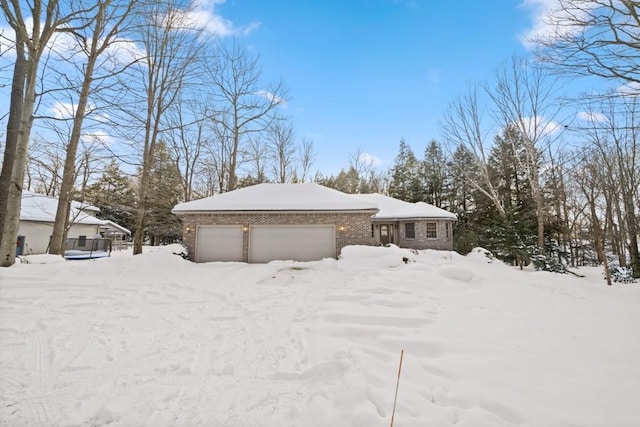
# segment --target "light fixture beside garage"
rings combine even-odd
[[[192,229],[190,225],[187,225],[185,229],[186,233],[188,234],[190,233]]]
[[[346,229],[344,225],[340,225],[338,228],[339,232],[341,232],[341,233],[345,231],[345,229]]]
[[[243,231],[246,232],[250,229],[249,228],[248,226],[243,226]]]

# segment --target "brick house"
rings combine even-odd
[[[327,257],[337,258],[342,248],[349,245],[372,245],[393,243],[399,246],[421,249],[430,247],[440,249],[451,249],[453,241],[444,239],[445,233],[452,239],[450,223],[456,218],[452,213],[449,218],[443,213],[435,220],[437,237],[433,239],[432,222],[416,216],[425,210],[416,209],[414,204],[403,202],[381,195],[350,195],[314,183],[292,184],[272,184],[264,183],[197,200],[176,205],[172,212],[183,217],[183,243],[187,246],[191,260],[198,262],[221,261],[256,262],[291,259],[301,261],[318,260]],[[388,215],[395,214],[400,205],[390,210],[391,201],[398,202],[412,214],[400,217]],[[383,212],[386,206],[387,215],[377,218],[378,213]],[[413,223],[414,234],[411,238],[411,227]],[[389,232],[393,238],[388,240]]]
[[[364,194],[353,196],[376,204],[379,210],[372,218],[372,237],[376,243],[384,245],[391,243],[401,247],[415,249],[453,250],[453,238],[452,225],[457,219],[456,215],[445,210],[423,202],[412,203],[406,202],[380,194]]]

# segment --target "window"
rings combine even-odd
[[[427,222],[426,225],[426,237],[430,239],[434,239],[437,238],[437,224],[434,222]]]
[[[80,235],[78,238],[78,245],[79,247],[83,247],[87,245],[86,244],[87,236],[85,235]]]
[[[374,226],[372,223],[371,228],[371,237],[373,238],[375,237],[374,230]]]
[[[451,239],[451,232],[450,228],[451,226],[450,222],[446,222],[446,228],[445,226],[446,234],[446,239],[449,240]]]
[[[413,223],[406,223],[404,224],[405,228],[405,238],[408,239],[415,239],[415,224]]]

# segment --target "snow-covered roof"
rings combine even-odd
[[[373,203],[378,206],[379,212],[374,215],[374,220],[387,219],[391,220],[396,219],[421,218],[447,219],[456,220],[457,216],[453,213],[424,202],[420,202],[412,203],[403,201],[377,193],[371,194],[357,194],[352,197]]]
[[[112,221],[108,220],[103,220],[100,229],[105,231],[107,235],[114,234],[120,234],[131,235],[131,231],[128,229]]]
[[[27,221],[54,222],[58,203],[58,199],[50,196],[23,191],[22,194],[20,220]],[[99,212],[99,208],[78,202],[72,200],[70,215],[73,224],[101,225],[105,222],[97,218],[88,212]]]
[[[282,184],[264,183],[193,201],[182,203],[175,206],[172,212],[179,214],[184,213],[219,211],[343,211],[364,210],[377,211],[377,204],[363,199],[358,199],[342,192],[313,183]]]

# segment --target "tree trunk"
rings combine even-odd
[[[630,193],[629,196],[624,198],[624,203],[626,212],[627,224],[627,231],[629,235],[629,242],[630,264],[633,271],[633,278],[640,278],[640,254],[638,246],[638,238],[637,240],[638,231],[637,218],[635,214],[633,200]]]
[[[604,247],[605,240],[603,231],[599,220],[597,216],[595,204],[595,200],[589,200],[590,210],[592,218],[592,222],[594,230],[594,240],[596,252],[598,257],[599,261],[603,263],[605,271],[605,277],[607,281],[607,285],[611,285],[610,273]]]
[[[10,102],[10,110],[8,119],[2,170],[0,174],[0,230],[3,230],[5,216],[7,207],[12,170],[15,163],[16,148],[20,129],[21,114],[23,110],[24,94],[24,88],[26,76],[27,62],[25,57],[24,46],[20,40],[16,40],[15,48],[16,50],[16,58],[13,75]]]
[[[10,180],[0,248],[0,266],[7,267],[15,263],[16,242],[18,233],[21,207],[21,199],[28,156],[28,149],[35,105],[36,73],[33,68],[35,63],[34,55],[30,54],[30,59],[23,69],[26,76],[25,94],[20,123],[13,167]]]
[[[94,55],[90,55],[87,64],[84,78],[76,111],[70,140],[66,150],[66,155],[63,175],[59,199],[52,235],[50,251],[51,254],[62,254],[64,251],[65,219],[69,216],[69,209],[75,179],[75,162],[88,100],[92,81],[92,77],[96,59]]]

